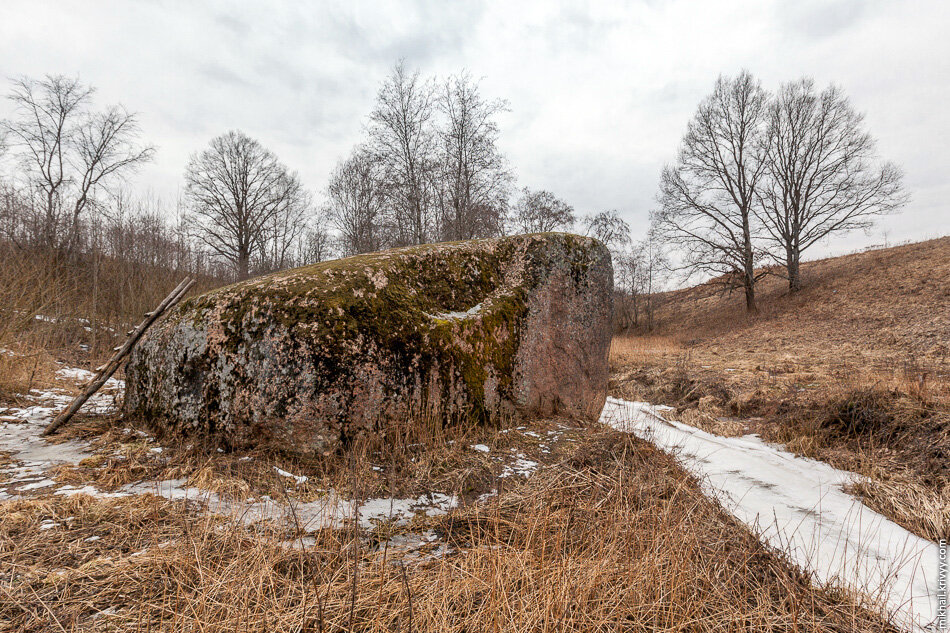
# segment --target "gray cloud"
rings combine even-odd
[[[875,3],[871,0],[789,0],[779,4],[778,13],[779,19],[789,32],[807,39],[820,39],[833,36],[844,30],[855,27],[862,18],[873,12]]]
[[[502,144],[523,185],[553,189],[582,212],[617,207],[638,231],[645,230],[662,164],[673,159],[687,122],[719,74],[750,68],[770,88],[805,74],[842,85],[867,118],[884,156],[904,166],[915,199],[903,215],[886,219],[871,237],[855,235],[828,243],[824,252],[845,250],[889,232],[888,240],[917,239],[948,231],[950,152],[943,140],[950,136],[945,104],[950,98],[950,52],[943,42],[950,23],[950,9],[942,0],[917,0],[909,4],[838,0],[626,1],[574,4],[538,0],[449,3],[442,1],[393,2],[362,0],[346,2],[192,3],[155,0],[149,3],[7,0],[0,26],[0,76],[68,73],[98,87],[101,103],[119,102],[140,113],[144,134],[161,148],[155,163],[142,170],[134,184],[170,198],[176,195],[189,154],[205,146],[211,137],[233,127],[242,129],[273,149],[319,193],[331,168],[359,139],[378,86],[396,59],[403,58],[426,73],[441,76],[465,68],[479,78],[488,96],[508,99],[512,111],[501,118]],[[9,113],[9,103],[1,101],[0,117]]]

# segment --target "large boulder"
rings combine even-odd
[[[612,271],[609,251],[597,240],[570,234],[549,233],[402,248],[320,263],[238,283],[183,302],[145,336],[132,353],[127,371],[126,410],[175,433],[206,433],[230,448],[265,443],[300,452],[325,452],[340,449],[364,434],[379,432],[384,426],[424,418],[446,424],[466,419],[494,424],[518,415],[541,416],[561,414],[594,420],[604,404],[608,377],[607,356],[611,333]]]

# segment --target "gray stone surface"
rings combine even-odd
[[[612,271],[609,251],[597,240],[570,234],[550,233],[418,246],[347,258],[282,272],[225,287],[181,303],[145,336],[131,355],[127,373],[126,410],[178,434],[206,433],[225,446],[276,445],[286,450],[309,453],[339,450],[365,434],[379,433],[391,425],[424,420],[444,425],[466,420],[495,424],[516,416],[570,415],[594,421],[606,398],[612,307]]]

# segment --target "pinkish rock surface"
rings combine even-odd
[[[474,419],[481,423],[498,423],[516,416],[566,415],[595,420],[606,398],[612,307],[612,270],[609,251],[597,240],[570,234],[548,233],[403,248],[316,264],[235,284],[183,302],[148,333],[132,353],[127,372],[126,410],[176,434],[206,433],[225,446],[274,445],[293,452],[316,453],[338,450],[367,435],[384,433],[390,426],[426,418],[445,424]]]

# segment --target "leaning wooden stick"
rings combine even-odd
[[[186,278],[163,300],[155,310],[146,314],[144,319],[135,329],[131,331],[125,343],[117,349],[115,353],[107,363],[99,368],[96,376],[85,388],[79,396],[44,429],[41,435],[46,436],[54,433],[71,418],[90,397],[97,392],[118,369],[123,359],[127,356],[144,333],[162,314],[177,303],[194,284],[195,280]]]

